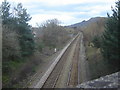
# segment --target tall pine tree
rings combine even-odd
[[[17,13],[16,15],[17,27],[18,32],[19,36],[20,43],[21,49],[21,53],[23,56],[27,56],[32,54],[34,52],[34,48],[35,44],[33,38],[34,38],[32,33],[32,29],[31,31],[29,24],[28,26],[28,21],[32,19],[31,18],[29,14],[27,13],[26,8],[25,10],[20,2],[15,9]]]
[[[2,24],[4,25],[8,23],[10,19],[10,11],[9,13],[10,9],[10,5],[9,2],[8,2],[5,0],[4,1],[3,3],[2,1],[1,9],[2,11],[1,12]]]
[[[120,36],[120,1],[119,1],[115,3],[117,4],[116,5],[115,9],[112,8],[113,13],[111,17],[108,13],[108,19],[106,24],[106,28],[102,36],[102,39],[101,50],[104,58],[110,66],[113,66],[111,67],[117,70],[120,70],[120,66],[119,68],[120,62],[120,56],[118,52],[120,51],[119,47],[120,45],[119,41],[120,39],[119,34]]]

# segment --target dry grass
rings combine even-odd
[[[103,58],[99,50],[99,49],[92,47],[87,46],[86,49],[87,51],[86,52],[88,60],[90,71],[90,79],[94,79],[99,77],[102,76],[106,75],[108,71],[108,67],[107,66],[103,60]]]
[[[105,28],[105,26],[104,28],[105,24],[106,18],[101,18],[95,22],[89,23],[87,26],[79,28],[83,31],[85,40],[86,43],[91,41],[94,36],[97,35],[101,35]]]

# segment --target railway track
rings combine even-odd
[[[59,59],[60,59],[55,66],[49,75],[44,82],[41,83],[43,83],[40,88],[60,88],[73,87],[77,85],[78,83],[78,67],[79,53],[80,39],[80,35],[79,33],[76,37],[70,44]],[[37,87],[39,85],[38,83]]]
[[[77,40],[75,49],[74,54],[71,65],[70,69],[69,74],[67,85],[69,87],[76,87],[74,86],[78,85],[79,81],[78,83],[78,66],[79,54],[80,46],[79,48],[80,44],[80,41],[79,43],[80,39],[79,37]]]

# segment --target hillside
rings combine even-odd
[[[106,19],[106,17],[92,17],[94,18],[90,18],[90,19],[86,21],[84,20],[81,22],[76,23],[68,26],[69,27],[73,27],[71,28],[78,27],[76,28],[81,27],[85,27],[90,24],[92,23],[96,23]]]
[[[93,17],[95,18],[91,18],[87,21],[84,20],[84,21],[71,25],[70,25],[66,27],[77,28],[75,29],[83,31],[85,38],[85,43],[86,41],[90,42],[92,40],[93,36],[98,35],[100,35],[104,30],[105,23],[107,19],[106,17]]]

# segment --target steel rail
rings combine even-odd
[[[79,33],[66,45],[58,56],[55,60],[51,65],[47,71],[45,73],[40,80],[35,86],[34,88],[42,88],[44,84],[49,77],[52,72],[59,61],[65,52],[72,43],[77,37],[79,34]]]

